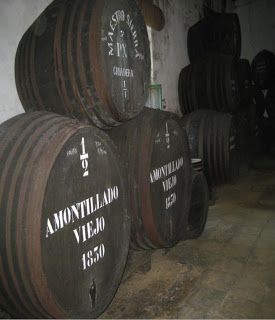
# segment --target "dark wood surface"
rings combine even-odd
[[[179,82],[178,86],[179,96],[179,101],[183,115],[198,109],[207,109],[234,113],[240,106],[240,92],[236,61],[231,56],[212,54],[214,55],[207,55],[201,58],[194,63],[182,69],[179,76]]]
[[[202,233],[204,229],[207,220],[209,203],[209,194],[208,185],[205,177],[203,172],[194,169],[192,179],[192,194],[191,199],[190,210],[188,216],[188,226],[186,236],[187,239],[191,239],[198,238]]]
[[[20,41],[17,52],[15,67],[16,83],[21,102],[26,111],[45,110],[72,116],[81,120],[85,120],[103,128],[115,126],[136,116],[143,108],[147,98],[150,75],[150,52],[147,31],[142,13],[137,2],[133,0],[117,0],[113,1],[101,0],[54,0],[26,32]]]
[[[201,158],[203,161],[203,167],[209,185],[211,186],[218,185],[225,182],[236,180],[239,176],[240,156],[240,142],[235,121],[230,114],[225,114],[209,110],[199,110],[184,116],[184,123],[187,133],[192,158]]]
[[[241,33],[238,15],[234,13],[216,13],[204,18],[188,29],[187,43],[189,59],[192,63],[206,54],[213,53],[230,55],[239,60],[241,53]]]
[[[128,177],[130,196],[132,220],[132,246],[145,249],[152,248],[170,247],[176,243],[181,237],[186,227],[186,219],[189,208],[191,193],[191,162],[188,144],[186,135],[175,116],[169,113],[145,108],[145,110],[135,119],[122,126],[114,129],[109,132],[111,137],[119,148],[120,153],[125,159],[128,169]],[[165,171],[168,166],[172,166],[172,170]]]
[[[261,89],[269,89],[270,85],[274,82],[275,76],[275,57],[274,53],[267,50],[262,50],[255,56],[251,64],[252,72],[252,77],[256,85]]]
[[[101,131],[93,127],[84,125],[74,120],[46,112],[36,112],[18,116],[1,125],[0,130],[1,147],[0,152],[0,229],[1,239],[0,278],[1,306],[15,317],[94,318],[101,314],[113,298],[121,279],[127,256],[130,237],[130,223],[124,171],[112,141]]]
[[[246,59],[240,59],[238,63],[238,77],[240,88],[240,99],[241,103],[240,104],[242,108],[246,108],[247,107],[252,103],[253,93],[252,80],[252,76],[251,67],[249,61]]]

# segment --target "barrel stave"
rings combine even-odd
[[[210,109],[225,112],[234,112],[240,107],[240,94],[238,77],[237,72],[237,65],[235,60],[229,56],[214,54],[216,55],[208,55],[198,60],[194,63],[182,69],[179,79],[179,102],[183,115],[199,109]],[[186,95],[190,99],[185,99]]]
[[[125,186],[125,179],[114,145],[103,132],[70,119],[44,112],[36,112],[19,116],[0,126],[0,136],[3,140],[0,156],[2,160],[0,167],[1,247],[3,254],[0,260],[0,282],[5,298],[1,305],[15,316],[25,317],[62,318],[83,318],[99,316],[110,302],[119,284],[127,257],[130,237],[130,219],[128,215],[128,203]],[[89,223],[100,224],[102,229],[87,231]],[[88,174],[83,176],[87,167],[81,161],[81,154],[88,162]],[[93,264],[86,253],[93,249]],[[99,166],[104,169],[100,176],[93,174],[99,170]],[[86,207],[79,205],[87,198],[92,202],[86,202]],[[56,211],[60,220],[52,220]],[[72,219],[72,215],[75,220],[67,223],[65,219]]]
[[[101,128],[109,128],[120,124],[138,115],[143,108],[147,99],[150,76],[150,52],[148,36],[142,13],[136,1],[117,0],[110,3],[98,0],[88,1],[56,0],[51,3],[26,32],[20,42],[17,51],[15,65],[16,85],[22,104],[26,111],[45,110],[68,115],[87,122],[91,122]]]
[[[186,222],[191,193],[190,186],[190,160],[189,150],[186,137],[180,126],[176,117],[168,113],[155,110],[150,110],[146,108],[139,117],[123,126],[114,129],[110,131],[110,136],[114,140],[126,162],[129,174],[128,181],[132,210],[132,237],[134,244],[142,248],[154,248],[169,247],[175,244],[182,236],[186,227]],[[180,162],[179,168],[164,176],[158,176],[157,172],[165,172],[165,165],[177,166]],[[176,193],[176,202],[172,196]]]
[[[240,161],[239,155],[240,149],[239,142],[239,138],[235,122],[233,118],[230,114],[224,114],[209,110],[199,110],[185,116],[184,119],[184,125],[186,129],[192,158],[201,158],[203,162],[204,172],[209,186],[214,186],[229,181],[234,181],[238,178]]]

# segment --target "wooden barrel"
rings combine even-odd
[[[206,54],[214,53],[230,55],[237,59],[240,58],[241,50],[241,35],[239,19],[237,14],[231,13],[221,13],[219,14],[214,14],[203,19],[191,27],[189,28],[187,38],[188,55],[191,63],[202,57]]]
[[[228,181],[234,181],[238,178],[239,172],[239,138],[234,120],[231,115],[216,112],[208,110],[200,110],[189,114],[184,117],[184,123],[187,133],[192,158],[201,158],[203,161],[203,166],[205,175],[210,186],[218,185]]]
[[[246,109],[242,110],[242,111],[235,115],[235,121],[239,138],[240,160],[241,165],[243,165],[248,166],[246,165],[250,162],[251,154],[251,145],[253,142],[253,130],[255,123],[255,119],[253,119],[255,115],[255,108],[252,104]]]
[[[251,104],[253,96],[252,79],[251,69],[249,61],[246,59],[240,59],[238,62],[237,66],[238,74],[238,78],[240,90],[240,104],[242,108],[246,108],[247,107]]]
[[[118,287],[125,265],[130,237],[130,218],[128,214],[125,179],[115,148],[109,138],[101,131],[93,127],[80,124],[74,120],[46,112],[33,112],[15,117],[0,126],[0,139],[1,143],[0,156],[0,242],[1,246],[0,269],[0,290],[1,294],[0,305],[15,317],[54,318],[93,318],[99,316],[110,302]]]
[[[191,239],[198,238],[202,233],[204,229],[207,220],[209,203],[209,192],[208,185],[206,179],[202,170],[203,164],[201,159],[192,159],[193,175],[192,176],[192,191],[190,208],[188,216],[188,225],[186,234],[185,239]],[[194,160],[200,160],[198,161],[193,161]]]
[[[150,51],[147,30],[141,10],[136,0],[116,0],[112,1],[102,0],[54,0],[26,32],[21,40],[17,50],[15,70],[17,89],[25,111],[42,110],[52,111],[61,114],[66,114],[81,120],[91,121],[99,127],[104,128],[115,126],[136,116],[144,107],[147,97],[150,78]]]
[[[275,119],[275,83],[273,84],[272,84],[266,95],[265,100],[266,111],[267,111],[269,118],[274,119]]]
[[[254,58],[252,62],[252,75],[253,79],[257,86],[261,89],[269,89],[269,88],[271,84],[275,79],[275,57],[274,53],[271,52],[266,50],[263,50],[257,54]]]
[[[158,31],[160,31],[164,28],[165,24],[165,19],[164,15],[162,11],[158,6],[154,5],[153,0],[138,0],[143,14],[144,15],[145,23],[152,28]]]
[[[143,112],[135,119],[122,126],[112,129],[109,133],[117,146],[120,153],[126,161],[130,196],[130,203],[132,218],[132,247],[143,249],[172,247],[182,236],[186,229],[186,221],[190,203],[191,191],[191,163],[188,145],[187,136],[175,116],[167,112],[145,108]]]
[[[253,86],[253,102],[256,106],[256,118],[259,119],[262,117],[266,109],[266,102],[265,97],[262,91],[257,86]]]
[[[259,122],[259,129],[260,147],[261,145],[260,151],[263,153],[269,152],[274,150],[275,146],[275,119],[273,118],[267,118],[263,117]]]
[[[226,112],[233,112],[239,108],[240,104],[240,94],[237,67],[237,63],[232,57],[223,55],[210,55],[198,60],[193,64],[187,66],[180,72],[178,87],[179,101],[183,115],[189,113],[197,109],[209,109]]]

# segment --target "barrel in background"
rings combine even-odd
[[[187,224],[187,216],[190,204],[191,190],[191,163],[187,137],[176,116],[166,112],[145,108],[143,112],[135,119],[119,127],[112,129],[109,133],[119,150],[127,165],[128,185],[130,196],[130,209],[132,216],[132,247],[144,249],[170,247],[177,243],[185,232]]]
[[[257,86],[261,89],[269,89],[270,86],[273,81],[275,81],[275,55],[271,52],[267,50],[263,50],[257,54],[254,58],[252,62],[252,75],[253,79]]]
[[[259,119],[262,117],[266,109],[266,102],[265,97],[263,93],[260,88],[258,88],[255,84],[253,87],[253,102],[256,106],[256,118]]]
[[[257,113],[257,107],[254,103],[250,103],[246,108],[242,108],[234,117],[235,122],[238,134],[240,157],[241,165],[247,168],[250,166],[251,160],[253,157],[253,152],[255,141],[255,132],[254,132],[257,119],[256,115]]]
[[[184,68],[180,73],[178,87],[179,97],[179,101],[183,115],[198,109],[210,109],[225,112],[234,112],[240,107],[240,96],[237,63],[231,56],[219,55],[214,54],[205,56],[194,63]]]
[[[81,124],[74,120],[46,112],[34,112],[20,115],[7,121],[0,126],[1,149],[0,154],[0,231],[1,237],[0,278],[1,306],[15,317],[54,318],[93,318],[99,316],[111,301],[119,285],[126,261],[130,236],[130,225],[124,172],[112,141],[101,131],[93,127]]]
[[[230,55],[236,59],[240,59],[241,49],[241,33],[238,15],[233,13],[214,13],[209,16],[204,18],[188,29],[187,43],[189,59],[191,64],[204,56],[208,54],[214,54],[212,53]]]
[[[229,114],[225,114],[208,110],[199,110],[184,116],[184,125],[186,129],[192,158],[202,158],[204,171],[208,184],[211,186],[219,185],[225,182],[234,181],[238,178],[239,174],[240,159],[239,148],[239,138],[236,125],[233,117]]]
[[[268,91],[267,92],[265,99],[265,104],[267,113],[269,117],[270,118],[274,120],[275,118],[275,81],[270,87]]]
[[[198,238],[202,233],[204,229],[207,220],[209,203],[209,191],[207,182],[203,172],[203,165],[201,159],[192,159],[192,192],[191,199],[190,208],[188,216],[188,225],[185,239],[191,239]]]
[[[116,0],[112,1],[102,0],[54,0],[45,10],[26,32],[20,41],[17,51],[15,66],[16,83],[21,102],[26,111],[45,110],[72,116],[81,120],[90,121],[101,128],[107,128],[118,125],[138,115],[143,108],[147,98],[150,75],[150,51],[147,31],[142,12],[136,0]]]
[[[238,62],[237,68],[238,72],[238,79],[240,90],[240,105],[242,108],[246,108],[248,106],[252,103],[253,95],[252,76],[250,64],[248,60],[246,59],[240,59]]]
[[[262,152],[266,153],[271,151],[271,150],[275,148],[275,119],[273,118],[266,118],[264,117],[258,121],[257,126],[258,124],[259,138],[259,142],[260,146],[258,152]]]

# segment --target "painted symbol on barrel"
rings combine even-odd
[[[81,164],[82,162],[82,167],[84,170],[83,177],[87,177],[89,174],[88,165],[89,167],[88,159],[89,157],[87,152],[86,154],[85,145],[85,141],[84,136],[81,141],[82,153],[80,156]]]

